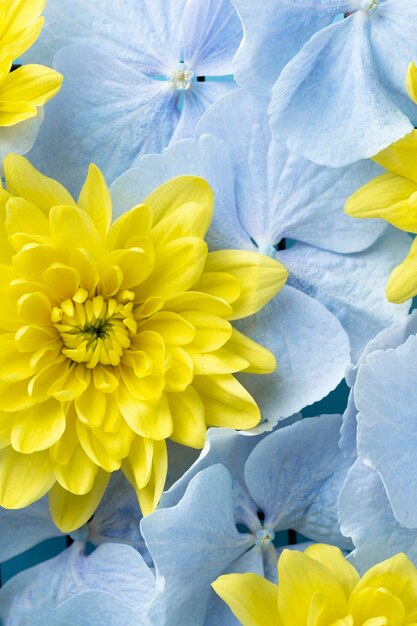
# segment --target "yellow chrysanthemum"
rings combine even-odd
[[[44,20],[41,14],[45,5],[45,0],[1,0],[0,5],[0,127],[8,127],[37,116],[38,108],[42,106],[58,92],[62,83],[62,76],[52,69],[39,65],[26,65],[18,68],[14,72],[10,72],[13,61],[33,44],[40,34]]]
[[[303,552],[284,550],[278,562],[279,587],[255,574],[232,574],[219,577],[213,584],[215,591],[228,605],[243,626],[417,626],[417,570],[408,558],[401,553],[373,567],[361,578],[338,548],[315,543]]]
[[[363,218],[380,218],[406,232],[417,233],[417,130],[411,133],[381,152],[372,159],[388,171],[377,177],[362,187],[349,198],[345,207],[345,212],[352,217]],[[395,303],[401,303],[417,295],[417,240],[413,241],[409,254],[403,262],[393,270],[389,279],[386,292],[388,300]],[[407,74],[406,82],[408,94],[413,101],[417,103],[417,67],[411,62]]]
[[[203,179],[179,176],[158,188],[144,201],[111,224],[111,198],[101,172],[92,165],[77,203],[61,185],[39,173],[22,157],[10,155],[5,160],[6,186],[0,194],[0,344],[0,505],[9,508],[22,508],[49,492],[50,507],[55,522],[64,532],[80,526],[91,516],[101,498],[111,472],[122,469],[136,490],[144,514],[155,508],[164,485],[167,467],[166,438],[194,448],[203,447],[207,425],[246,429],[253,427],[261,420],[257,404],[234,376],[234,372],[271,373],[276,365],[272,354],[233,328],[230,322],[258,311],[284,284],[288,273],[278,262],[262,255],[243,251],[219,251],[208,253],[204,237],[211,219],[213,201],[211,189]]]

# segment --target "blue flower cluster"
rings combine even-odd
[[[238,328],[273,352],[279,365],[272,376],[252,376],[244,383],[259,405],[264,421],[255,429],[244,433],[222,428],[210,429],[200,456],[175,444],[171,447],[169,485],[157,509],[143,519],[133,492],[121,473],[115,473],[94,518],[72,535],[73,544],[56,557],[14,576],[0,591],[0,618],[6,626],[132,626],[235,626],[239,623],[210,586],[220,574],[254,572],[276,583],[277,533],[291,528],[308,539],[340,546],[360,571],[383,559],[404,551],[417,566],[417,388],[417,314],[409,315],[410,303],[389,304],[384,293],[388,276],[407,254],[411,237],[380,220],[355,220],[342,211],[349,196],[384,170],[370,158],[411,131],[417,122],[417,106],[407,96],[405,78],[409,61],[417,61],[417,2],[409,0],[47,0],[45,26],[36,44],[23,57],[21,62],[49,64],[64,75],[63,89],[45,108],[45,116],[29,158],[36,167],[78,193],[87,164],[94,161],[110,181],[115,215],[122,214],[157,186],[180,174],[205,177],[215,193],[215,214],[207,237],[211,250],[227,248],[256,251],[278,259],[289,271],[288,283],[262,311],[238,323]],[[0,563],[49,538],[59,536],[44,498],[21,511],[0,509]],[[301,418],[302,409],[325,398],[344,379],[351,390],[345,413]]]

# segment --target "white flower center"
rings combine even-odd
[[[177,67],[169,71],[168,76],[170,86],[172,89],[184,91],[185,90],[189,90],[191,86],[194,79],[194,72],[185,65],[182,61]]]
[[[255,544],[260,547],[264,548],[271,544],[275,537],[275,534],[273,530],[265,528],[258,530],[255,535],[256,539],[255,540]]]
[[[370,12],[373,9],[378,6],[378,0],[351,0],[352,10],[357,11],[357,10],[361,10],[366,12]]]

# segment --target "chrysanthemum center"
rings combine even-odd
[[[181,62],[176,68],[170,70],[168,75],[169,83],[171,88],[177,90],[189,90],[191,86],[194,79],[194,72],[187,67],[185,63]]]
[[[134,293],[125,291],[116,297],[106,299],[100,295],[88,299],[86,292],[80,288],[73,297],[62,302],[60,306],[52,309],[52,321],[59,332],[63,342],[62,353],[74,362],[85,363],[88,368],[92,369],[98,364],[115,366],[119,364],[124,351],[130,346],[131,339],[136,333],[137,325],[132,314]]]

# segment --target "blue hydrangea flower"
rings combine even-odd
[[[148,626],[147,612],[155,591],[155,579],[153,574],[137,551],[130,546],[110,543],[102,545],[89,556],[84,553],[83,544],[76,541],[71,547],[52,559],[18,574],[7,582],[0,592],[0,618],[5,626],[70,626],[74,623],[78,626],[117,626],[125,625]]]
[[[115,211],[121,213],[128,209],[140,190],[145,193],[173,176],[192,173],[206,178],[214,190],[216,207],[208,238],[212,248],[231,248],[255,250],[278,258],[291,271],[288,283],[265,309],[242,324],[242,330],[273,351],[278,361],[277,371],[263,382],[259,376],[245,381],[260,405],[264,416],[270,420],[291,415],[328,394],[340,381],[349,362],[348,332],[353,360],[357,359],[367,342],[380,330],[406,315],[409,305],[398,307],[387,302],[385,295],[386,278],[397,259],[401,259],[409,246],[409,236],[386,227],[381,222],[349,219],[343,213],[343,206],[350,193],[379,170],[373,162],[364,161],[343,169],[324,168],[288,152],[285,144],[272,141],[266,113],[267,100],[243,91],[236,91],[215,104],[197,126],[197,140],[184,140],[173,145],[161,155],[148,155],[142,158],[140,165],[121,176],[111,187]],[[289,249],[276,251],[285,242]]]
[[[272,131],[275,137],[287,140],[289,148],[318,163],[336,167],[345,165],[374,155],[412,130],[412,122],[417,122],[417,108],[407,97],[405,86],[406,68],[411,59],[417,60],[417,39],[415,35],[417,3],[404,0],[267,0],[261,11],[251,0],[233,0],[242,18],[245,31],[244,43],[236,58],[236,76],[241,85],[269,90],[275,81],[270,109]],[[338,13],[344,13],[347,18],[331,23]]]
[[[274,580],[276,576],[277,551],[273,543],[276,532],[291,528],[315,540],[322,540],[348,548],[352,545],[340,534],[336,507],[337,495],[345,478],[348,464],[338,447],[341,416],[334,415],[302,420],[297,418],[284,422],[272,433],[249,436],[226,429],[213,429],[209,431],[206,445],[195,465],[164,495],[159,509],[141,521],[141,530],[154,561],[157,574],[157,593],[149,614],[154,625],[182,626],[185,622],[194,625],[237,624],[229,621],[227,607],[217,600],[209,585],[221,574],[228,572],[255,572]]]
[[[344,418],[341,444],[345,453],[357,460],[349,471],[339,502],[342,533],[352,538],[355,548],[351,557],[362,570],[374,562],[403,551],[417,564],[417,515],[415,505],[417,494],[413,477],[417,469],[415,442],[417,434],[415,371],[417,367],[417,311],[414,311],[405,321],[381,332],[367,347],[350,377],[352,388],[350,404]]]
[[[50,0],[45,10],[46,26],[37,44],[28,56],[28,61],[51,60],[55,52],[54,67],[63,73],[65,78],[61,93],[50,107],[31,159],[43,171],[65,183],[74,193],[80,189],[80,175],[91,161],[97,162],[109,182],[134,164],[141,153],[160,150],[174,140],[192,135],[196,122],[212,103],[235,87],[232,77],[232,59],[242,38],[241,22],[230,0],[127,0],[121,5],[111,0],[97,2]]]

